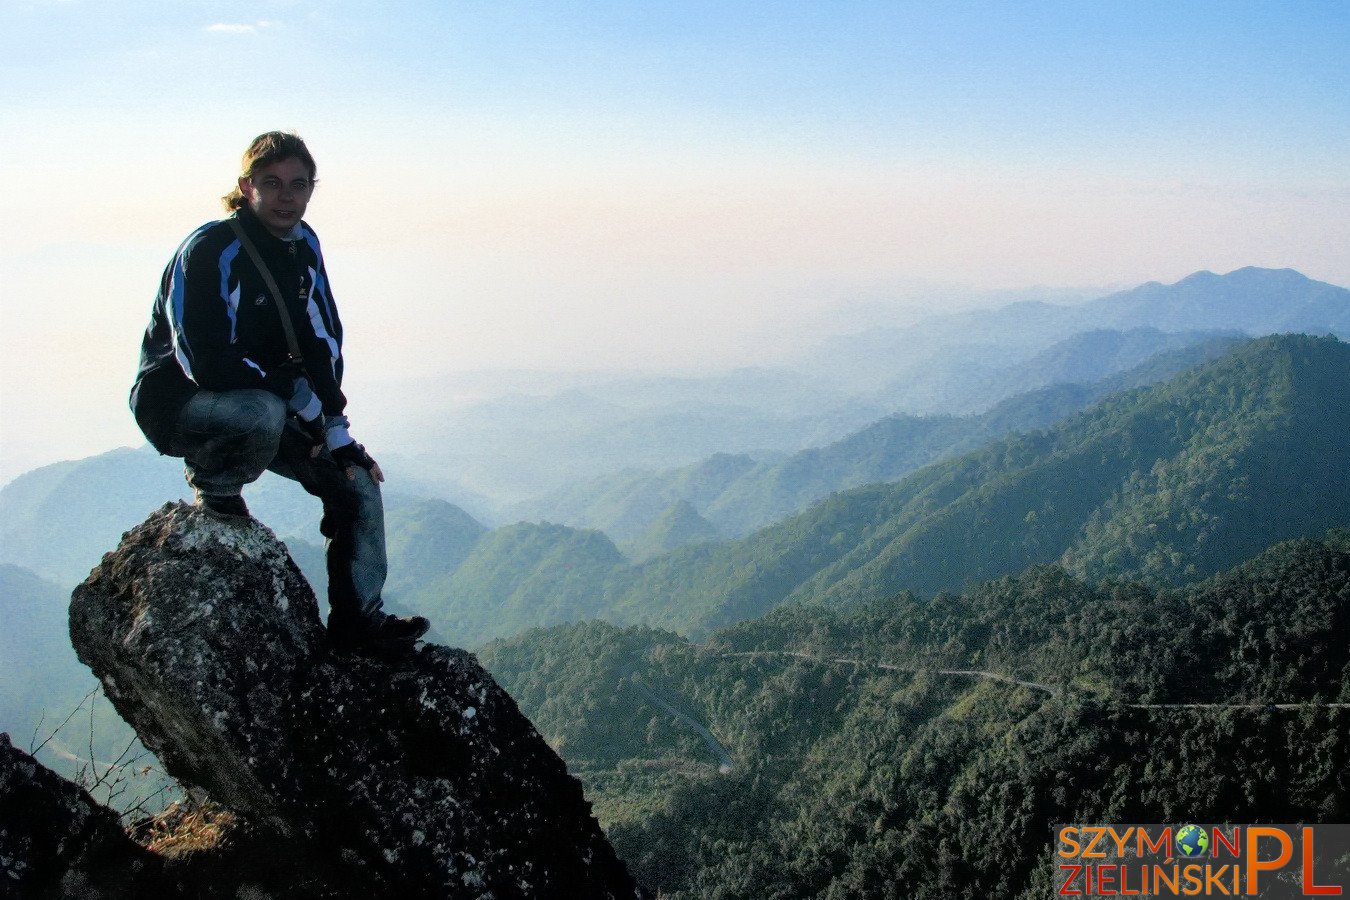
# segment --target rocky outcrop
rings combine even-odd
[[[131,840],[122,830],[117,815],[96,803],[87,792],[46,769],[27,754],[12,746],[8,735],[0,733],[0,897],[60,896],[97,898],[134,896],[137,891],[157,887],[162,866],[155,856]]]
[[[336,654],[328,647],[314,596],[280,542],[260,523],[226,524],[181,504],[168,504],[131,532],[74,593],[71,604],[71,636],[78,655],[102,681],[110,700],[177,779],[198,789],[286,847],[295,864],[295,894],[304,895],[307,884],[340,882],[352,896],[535,897],[632,897],[636,888],[590,813],[580,786],[511,700],[467,652],[429,645],[394,660]]]

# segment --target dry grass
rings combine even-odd
[[[221,848],[239,823],[235,815],[207,801],[198,804],[189,801],[171,804],[163,813],[136,823],[130,830],[132,838],[152,852],[169,859]]]

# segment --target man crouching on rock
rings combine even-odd
[[[381,592],[387,572],[380,467],[350,434],[343,392],[342,330],[316,233],[301,219],[316,185],[316,165],[304,142],[296,134],[271,132],[257,137],[245,152],[236,188],[222,199],[231,216],[202,226],[187,237],[165,269],[141,350],[139,370],[129,398],[136,420],[151,443],[162,453],[185,458],[185,474],[202,511],[227,521],[247,522],[250,514],[239,491],[267,469],[298,482],[324,504],[321,531],[327,539],[331,641],[341,649],[355,651],[410,647],[429,627],[425,617],[395,617],[382,611]]]

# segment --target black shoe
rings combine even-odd
[[[207,494],[195,488],[196,506],[208,514],[221,519],[230,520],[247,520],[252,517],[242,495],[221,495]]]
[[[369,620],[359,620],[352,622],[330,618],[328,629],[329,638],[334,647],[345,652],[382,652],[411,650],[416,641],[426,633],[430,626],[429,620],[422,616],[400,617],[380,612]]]
[[[380,613],[382,617],[372,629],[377,640],[413,642],[421,638],[429,629],[430,623],[427,618],[420,616],[401,617],[390,614]]]

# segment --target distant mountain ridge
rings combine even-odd
[[[1344,525],[1350,517],[1350,451],[1342,437],[1350,431],[1350,347],[1335,340],[1292,336],[1260,339],[1219,360],[1160,385],[1122,393],[1048,431],[1007,439],[958,459],[929,466],[893,485],[874,485],[837,495],[790,519],[735,542],[685,548],[637,567],[619,568],[593,590],[589,616],[655,625],[693,634],[757,616],[786,601],[852,603],[909,589],[925,596],[1063,558],[1076,572],[1109,572],[1166,585],[1200,578],[1246,558],[1277,541]]]
[[[391,603],[429,615],[447,639],[467,646],[537,625],[599,617],[622,623],[644,622],[692,634],[756,616],[787,600],[852,602],[909,588],[926,595],[1057,559],[1084,576],[1129,575],[1161,584],[1194,580],[1278,540],[1343,524],[1350,504],[1343,472],[1350,468],[1342,436],[1350,430],[1347,346],[1333,339],[1274,337],[1260,340],[1161,385],[1116,395],[1048,431],[1003,439],[985,449],[916,471],[894,484],[870,485],[839,493],[784,521],[728,543],[696,543],[631,566],[605,534],[555,525],[517,525],[489,532],[446,503],[404,500],[390,506]],[[1086,399],[1080,391],[1058,388],[1016,418],[1055,413]],[[718,464],[730,477],[755,467],[754,461],[725,456]],[[45,523],[47,528],[70,529],[68,514]],[[66,467],[56,473],[66,480],[78,469]]]
[[[405,392],[419,401],[416,409],[400,410],[396,400],[377,412],[403,452],[420,460],[427,480],[448,472],[497,501],[502,508],[625,468],[656,470],[691,465],[715,452],[758,456],[761,451],[793,452],[833,442],[885,416],[900,413],[922,415],[979,413],[1011,395],[1039,386],[1008,377],[1009,368],[1029,363],[1056,343],[1086,332],[1152,328],[1162,331],[1239,332],[1254,336],[1291,331],[1347,336],[1347,290],[1286,270],[1246,268],[1223,275],[1198,273],[1171,285],[1148,286],[1072,306],[1034,301],[934,317],[909,326],[876,329],[826,340],[776,364],[701,377],[536,375],[534,397],[486,399],[470,408],[427,408],[425,390]],[[566,389],[549,388],[550,378]],[[497,522],[513,521],[508,511]]]
[[[978,411],[1007,396],[987,389],[999,369],[1030,360],[1056,343],[1085,332],[1151,328],[1166,332],[1210,331],[1241,332],[1253,337],[1286,332],[1350,335],[1350,289],[1310,279],[1294,270],[1247,267],[1222,275],[1200,271],[1170,285],[1153,282],[1076,305],[1063,305],[1026,301],[991,310],[977,310],[933,318],[906,328],[874,329],[865,333],[832,339],[806,356],[802,363],[822,373],[830,383],[910,412]],[[892,385],[885,393],[873,394],[876,384]],[[982,401],[984,407],[965,405]]]
[[[821,546],[752,533],[753,542],[769,555],[753,562],[754,576],[726,569],[760,555],[741,542],[728,547],[706,543],[648,560],[641,568],[618,565],[600,583],[588,583],[579,573],[600,573],[610,553],[619,552],[611,540],[580,539],[566,530],[536,529],[524,545],[532,551],[511,558],[531,561],[515,576],[529,586],[522,594],[488,549],[513,547],[512,540],[484,545],[487,534],[434,502],[387,494],[393,559],[390,600],[428,603],[420,588],[478,556],[453,593],[467,604],[487,604],[466,594],[480,576],[506,589],[514,608],[610,615],[628,622],[635,615],[681,628],[702,628],[770,605],[800,590],[813,595],[825,583],[874,579],[884,589],[892,580],[881,575],[891,563],[865,564],[870,549],[854,547],[852,523]],[[642,558],[693,532],[687,526],[656,534],[652,527],[683,500],[721,535],[744,534],[817,501],[844,517],[869,517],[859,499],[868,493],[825,499],[830,492],[897,477],[933,460],[1012,431],[1044,424],[1093,399],[1091,393],[1063,385],[993,408],[972,432],[935,417],[934,420],[871,419],[872,427],[788,459],[778,452],[719,453],[685,472],[662,473],[636,493],[623,484],[602,502],[628,530],[617,542]],[[1348,305],[1346,289],[1309,280],[1293,271],[1243,269],[1225,276],[1199,273],[1174,285],[1147,285],[1074,307],[1021,304],[989,312],[933,320],[903,331],[904,343],[893,357],[860,353],[833,358],[909,371],[932,364],[934,354],[954,353],[954,365],[1003,366],[1007,386],[1018,364],[1051,378],[1064,377],[1084,365],[1101,371],[1138,357],[1150,348],[1188,346],[1204,333],[1169,334],[1141,325],[1128,331],[1084,330],[1111,314],[1118,325],[1144,313],[1157,317],[1168,310],[1192,310],[1191,325],[1214,325],[1204,315],[1227,315],[1226,326],[1257,327],[1301,320],[1328,329]],[[79,463],[63,463],[23,475],[0,491],[0,558],[67,584],[80,579],[117,534],[162,500],[186,493],[175,462],[146,451],[117,451]],[[1113,499],[1078,525],[1088,541],[1085,550],[1054,538],[1055,555],[1085,573],[1125,560],[1149,578],[1189,577],[1190,553],[1176,548],[1149,553],[1152,545],[1132,523],[1186,515],[1187,506],[1167,512],[1165,503],[1148,499],[1150,477],[1170,496],[1212,502],[1193,472],[1205,470],[1198,461],[1175,460],[1149,477],[1140,472],[1134,490]],[[575,408],[610,411],[633,402],[661,422],[660,430],[677,435],[687,413],[699,414],[700,401],[715,386],[739,405],[761,392],[784,398],[804,383],[799,370],[787,383],[772,372],[747,372],[721,380],[676,379],[666,386],[679,401],[641,400],[639,378],[598,406],[583,396],[568,401]],[[283,536],[301,535],[296,554],[319,581],[318,548],[309,543],[317,516],[312,498],[280,496],[273,484],[261,484],[248,496],[261,518]],[[868,404],[851,400],[845,411],[813,407],[846,398],[849,371],[820,373],[830,377],[802,393],[803,403],[778,414],[779,425],[805,415],[836,429]],[[477,613],[450,616],[456,622],[481,621],[468,632],[480,639],[503,625]],[[939,525],[940,515],[906,537],[892,535],[893,551]],[[1024,530],[1040,535],[1058,516],[1026,507],[1039,525]],[[576,549],[580,568],[550,573],[546,569]],[[931,491],[902,505],[912,515],[939,496]],[[565,602],[556,603],[538,592],[564,585]],[[919,584],[947,585],[953,576],[917,576]],[[666,611],[643,609],[648,591]],[[1116,552],[1090,547],[1119,539]],[[571,492],[574,502],[590,503],[584,492]],[[1210,532],[1197,526],[1180,534],[1193,536]],[[394,527],[407,511],[411,528]],[[520,452],[542,452],[546,442]],[[699,525],[699,540],[713,534]]]
[[[1083,316],[1105,327],[1121,328],[1146,325],[1171,331],[1224,327],[1235,328],[1254,335],[1289,332],[1350,334],[1350,289],[1310,279],[1293,269],[1264,269],[1248,266],[1221,276],[1209,271],[1199,271],[1170,286],[1154,282],[1092,301],[1080,308]]]
[[[60,584],[72,586],[84,578],[118,536],[165,501],[191,495],[182,475],[181,462],[164,459],[147,448],[136,450],[123,448],[83,460],[58,463],[25,473],[0,490],[0,560],[25,567]]]
[[[621,545],[639,539],[673,503],[687,502],[724,537],[741,537],[797,512],[832,493],[875,482],[894,481],[923,465],[976,448],[1009,433],[1045,427],[1115,391],[1163,380],[1189,366],[1212,360],[1240,343],[1238,338],[1194,335],[1166,335],[1148,328],[1129,332],[1090,332],[1056,345],[1045,355],[1055,361],[1051,383],[1075,373],[1085,376],[1083,382],[1036,388],[1001,402],[984,414],[972,417],[892,415],[824,447],[801,451],[780,462],[757,462],[749,456],[718,454],[692,466],[664,472],[613,476],[573,487],[512,510],[519,517],[554,521],[578,527],[600,529]],[[1062,361],[1090,357],[1091,367]],[[1026,384],[1046,381],[1044,377],[1025,377]]]
[[[681,499],[672,504],[649,528],[646,533],[626,547],[628,558],[635,561],[644,561],[686,545],[720,540],[722,536],[716,527],[702,516],[689,501]]]

